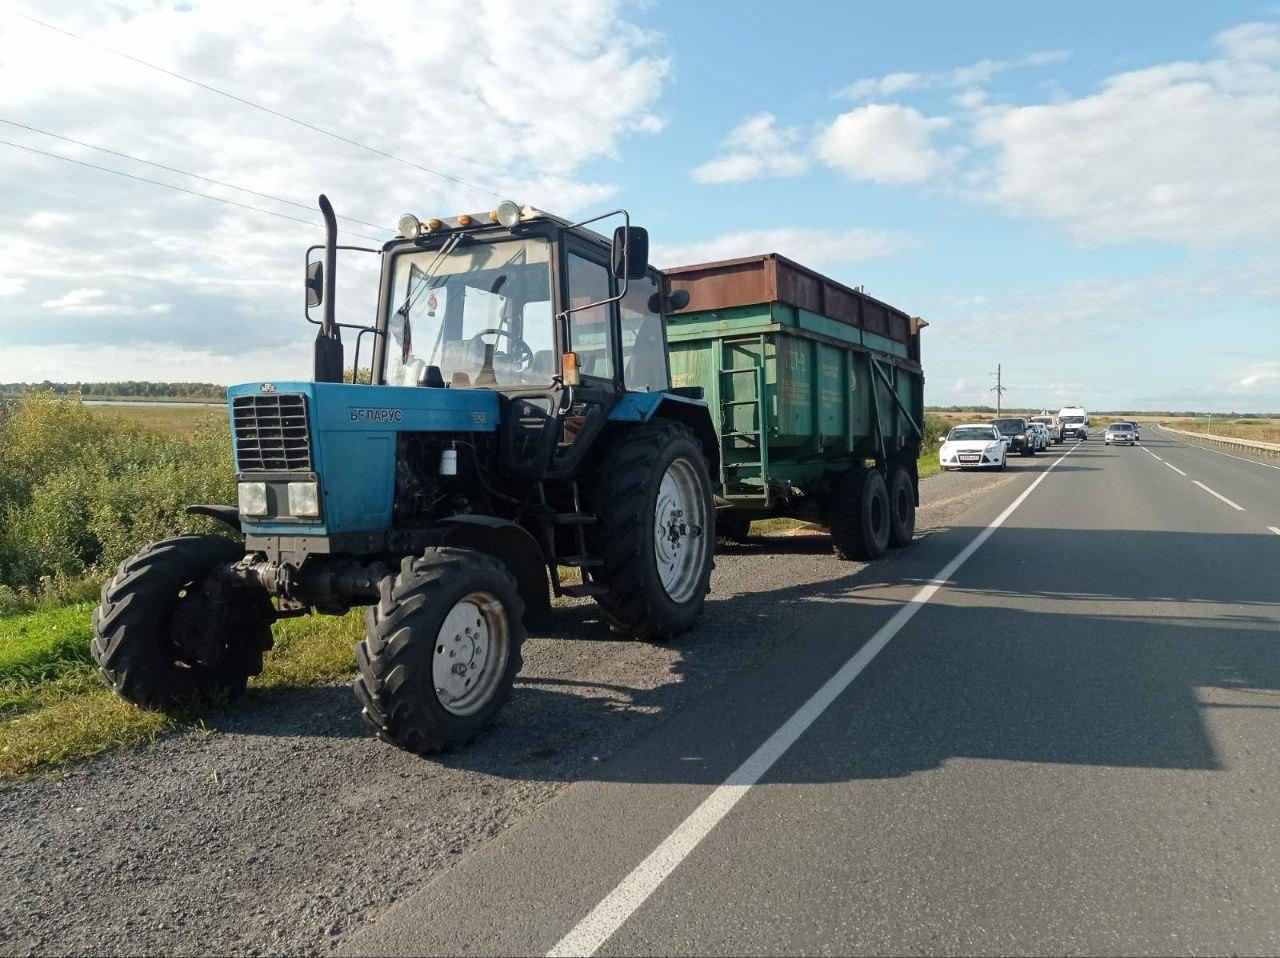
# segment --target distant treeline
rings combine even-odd
[[[220,401],[225,399],[227,387],[217,384],[198,382],[169,382],[127,381],[84,383],[57,383],[46,381],[39,383],[0,383],[0,395],[20,395],[35,391],[51,393],[55,395],[78,395],[87,399],[127,399],[194,400]]]
[[[1085,406],[1090,415],[1111,416],[1137,415],[1187,419],[1210,416],[1217,418],[1261,419],[1280,418],[1280,412],[1264,413],[1215,412],[1180,410],[1095,410]],[[971,412],[996,414],[995,406],[970,405],[934,406],[930,405],[925,407],[927,411],[938,412]],[[1041,409],[1030,407],[1010,407],[1003,408],[1004,413],[1014,415],[1025,414],[1038,414]]]

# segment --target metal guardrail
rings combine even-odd
[[[1271,457],[1280,457],[1280,444],[1240,439],[1178,429],[1157,424],[1157,428],[1162,431],[1235,448],[1236,450]]]

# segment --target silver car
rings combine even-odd
[[[1137,440],[1137,433],[1133,423],[1127,422],[1114,422],[1107,427],[1104,437],[1105,445],[1120,444],[1136,445]]]

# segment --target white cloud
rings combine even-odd
[[[571,216],[613,202],[618,187],[604,176],[584,173],[587,164],[616,158],[628,138],[651,135],[663,126],[656,107],[670,66],[658,39],[628,23],[624,0],[581,0],[552,6],[489,0],[438,0],[427,13],[409,0],[357,5],[340,0],[307,3],[304,30],[295,8],[240,0],[195,0],[180,5],[100,0],[38,13],[76,33],[512,197]],[[307,329],[299,314],[302,251],[322,237],[319,214],[239,195],[24,132],[8,134],[16,142],[273,209],[316,223],[305,227],[0,146],[1,344],[7,358],[53,343],[117,343],[140,349],[160,335],[182,341],[196,364],[204,355],[237,357],[248,343],[285,347]],[[496,198],[305,130],[39,27],[8,17],[0,49],[0,73],[24,81],[0,85],[0,116],[18,117],[50,131],[310,204],[323,189],[340,213],[391,226],[405,209],[427,216],[490,209]],[[366,320],[374,300],[339,295],[339,311]],[[76,290],[100,290],[98,297],[66,300]],[[360,274],[344,257],[339,279]],[[386,239],[393,234],[356,226],[354,230]],[[181,378],[213,378],[196,367]],[[117,375],[104,364],[98,378]]]
[[[1261,62],[1273,62],[1280,61],[1280,26],[1273,23],[1254,22],[1241,25],[1221,32],[1216,37],[1216,45],[1228,59]]]
[[[1049,50],[1036,52],[1017,59],[985,59],[947,71],[927,72],[897,72],[878,77],[860,79],[836,92],[838,97],[861,101],[879,100],[907,90],[935,87],[970,88],[988,83],[997,75],[1014,69],[1037,68],[1064,62],[1071,57],[1070,50]]]
[[[734,232],[707,240],[683,244],[655,245],[651,258],[656,265],[666,268],[776,252],[810,267],[829,269],[889,255],[911,247],[913,243],[909,237],[899,234],[864,229],[830,230],[796,227]]]
[[[1242,36],[1236,28],[1220,35],[1217,41],[1237,59],[1160,65],[1110,77],[1096,94],[1044,105],[984,108],[977,113],[976,139],[996,152],[987,196],[1011,211],[1037,215],[1063,225],[1078,242],[1088,245],[1152,241],[1199,245],[1233,241],[1275,232],[1280,221],[1280,176],[1276,176],[1276,157],[1280,156],[1280,71],[1258,60],[1239,59],[1247,52],[1268,53],[1269,48],[1258,30]]]
[[[931,143],[934,132],[949,127],[951,120],[941,117],[926,117],[915,109],[897,104],[871,104],[840,115],[818,135],[815,144],[816,153],[823,162],[852,178],[886,184],[919,183],[932,177],[946,165],[948,159]]]
[[[106,291],[100,289],[82,288],[71,290],[59,297],[44,301],[40,304],[41,308],[61,312],[77,312],[86,313],[106,311],[113,311],[120,307],[102,302]]]
[[[1275,394],[1280,394],[1280,360],[1272,360],[1252,364],[1235,377],[1232,387],[1232,392],[1247,393],[1262,393],[1269,392]]]
[[[801,136],[795,128],[780,128],[772,114],[765,112],[750,117],[733,130],[722,142],[728,152],[695,168],[692,174],[696,181],[702,183],[720,183],[743,182],[767,176],[782,177],[797,175],[807,169],[808,161],[805,155],[794,148]]]
[[[857,100],[873,100],[891,96],[904,91],[926,85],[929,81],[929,75],[910,72],[897,72],[880,77],[860,79],[838,91],[836,95],[841,98]]]

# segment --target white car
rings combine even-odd
[[[960,424],[952,428],[947,436],[940,440],[941,444],[939,455],[940,464],[944,470],[973,468],[1004,469],[1006,465],[1008,444],[997,428],[989,423]]]
[[[1108,426],[1104,435],[1104,441],[1106,445],[1119,444],[1135,445],[1137,441],[1137,433],[1132,422],[1115,422]]]
[[[1048,432],[1050,444],[1061,444],[1063,440],[1062,433],[1062,426],[1051,416],[1033,416],[1031,421],[1043,425]]]

